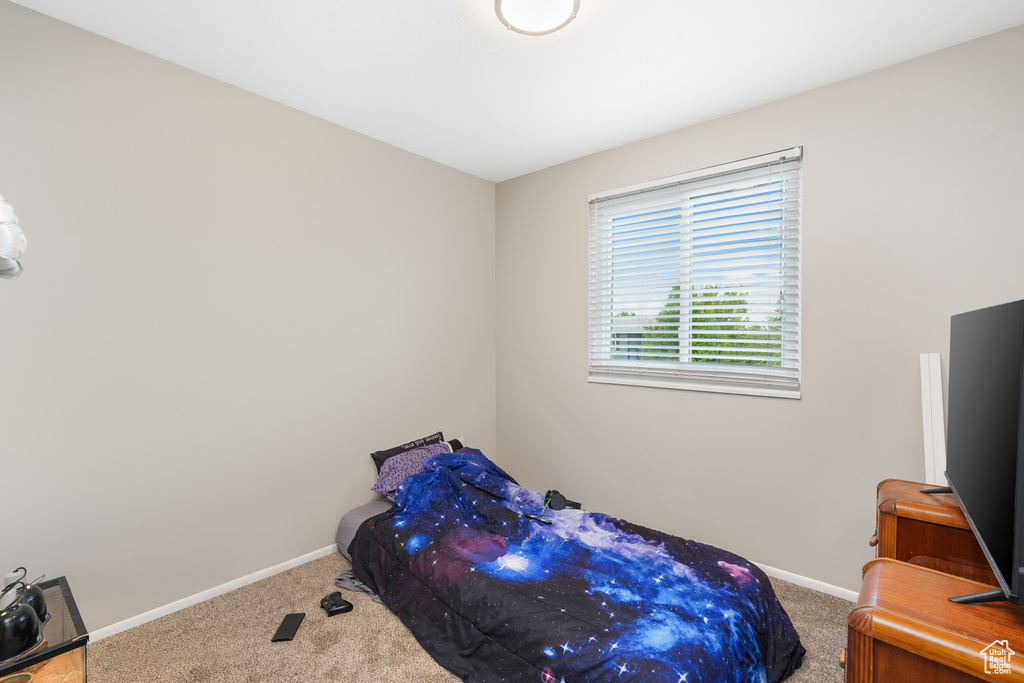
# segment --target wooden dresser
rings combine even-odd
[[[892,559],[875,559],[866,565],[859,600],[848,620],[848,645],[846,655],[846,683],[975,683],[979,680],[1024,683],[1024,652],[1017,654],[1011,648],[1024,649],[1024,607],[1004,602],[966,605],[949,602],[948,597],[974,593],[989,589],[989,585]]]
[[[998,583],[971,529],[953,494],[924,494],[920,490],[932,487],[922,483],[893,479],[888,479],[877,485],[877,526],[872,545],[876,545],[876,557],[895,559],[993,585]]]

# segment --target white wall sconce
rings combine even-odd
[[[581,0],[495,0],[495,10],[500,21],[509,29],[522,34],[539,36],[554,32],[564,27],[577,16]]]
[[[27,245],[27,241],[20,227],[18,219],[11,205],[4,201],[0,195],[0,279],[15,279],[23,272],[19,260]]]

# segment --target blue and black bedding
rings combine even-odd
[[[374,591],[399,616],[434,659],[467,682],[518,681],[564,682],[643,681],[678,683],[781,681],[800,665],[805,649],[761,569],[736,555],[601,514],[570,509],[546,511],[543,495],[523,488],[478,450],[463,449],[427,458],[423,471],[400,482],[392,509],[361,524],[349,548],[355,576]],[[550,525],[527,518],[523,514],[541,515]]]

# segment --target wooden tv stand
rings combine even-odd
[[[975,683],[980,680],[1024,683],[1024,607],[1006,602],[967,605],[950,602],[948,597],[974,593],[990,589],[990,585],[888,558],[872,560],[864,567],[864,578],[857,606],[848,618],[848,645],[846,655],[846,683]]]
[[[921,489],[936,488],[923,483],[888,478],[877,485],[877,529],[870,545],[876,545],[876,557],[891,558],[997,586],[997,581],[968,523],[953,494],[923,494]]]

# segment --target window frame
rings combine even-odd
[[[797,147],[590,195],[589,243],[588,360],[588,382],[800,399],[802,383],[802,333],[801,326],[802,274],[802,175],[803,147]],[[674,345],[676,359],[659,362],[647,359],[614,357],[617,349],[628,348],[642,356],[643,351],[621,346],[618,339],[644,336],[635,329],[652,330],[650,314],[637,320],[629,335],[614,331],[616,316],[636,314],[621,311],[625,304],[614,301],[614,276],[610,274],[616,253],[626,252],[625,248],[610,245],[616,229],[598,225],[603,203],[638,201],[663,193],[694,194],[694,188],[722,179],[723,186],[747,173],[755,174],[774,167],[786,170],[789,185],[779,191],[778,236],[780,269],[778,274],[780,325],[770,328],[780,341],[777,347],[780,361],[776,370],[764,363],[739,364],[725,359],[722,363],[686,362],[681,359],[685,347],[695,347],[693,336],[678,335]],[[700,279],[691,272],[700,259],[691,253],[687,259],[681,256],[676,283],[671,291],[680,291],[680,300],[696,302]],[[694,242],[695,224],[692,207],[679,198],[678,250],[685,251],[684,244]],[[640,292],[649,299],[659,289],[664,297],[665,283],[648,286],[642,282]],[[682,330],[687,323],[682,317],[668,330]],[[667,305],[652,319],[660,323],[665,312],[671,313]],[[722,327],[718,334],[725,340],[729,331],[737,328]],[[738,274],[744,268],[733,266],[721,271]],[[640,345],[649,354],[662,351],[655,347]],[[739,334],[756,340],[750,333],[743,329]],[[710,346],[727,346],[718,342]]]

